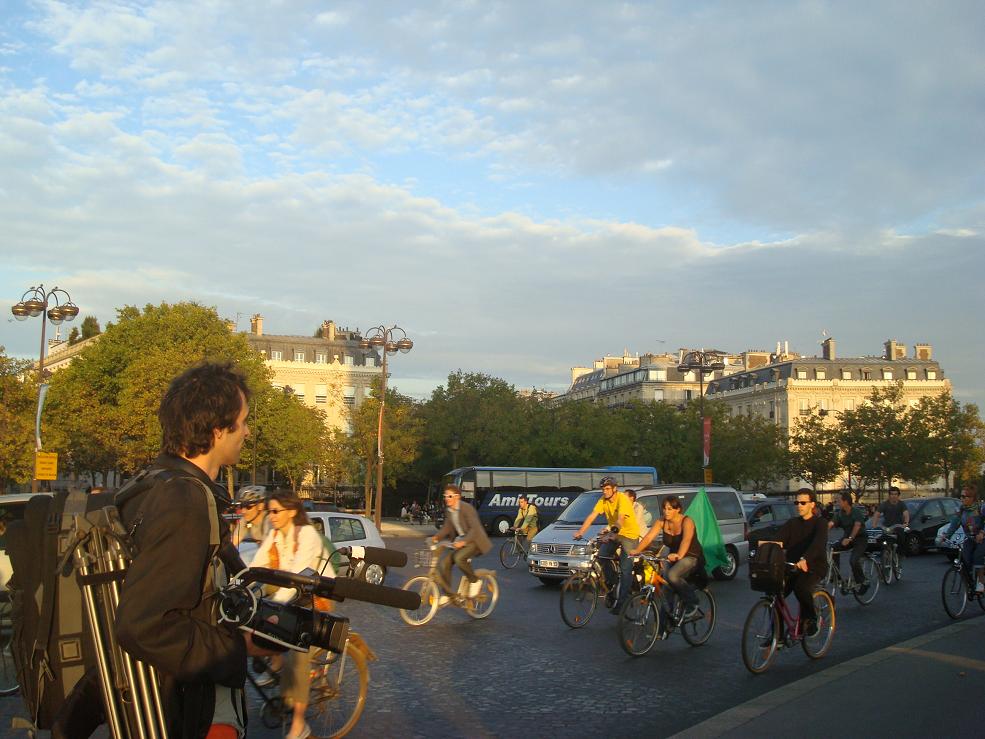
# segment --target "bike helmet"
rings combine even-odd
[[[252,505],[265,502],[267,496],[265,488],[259,485],[248,485],[240,488],[235,497],[235,504],[242,506]]]
[[[599,487],[603,488],[610,485],[618,488],[618,482],[614,477],[610,476],[605,476],[601,478],[599,483]]]

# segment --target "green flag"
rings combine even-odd
[[[691,517],[694,522],[698,539],[703,549],[707,573],[711,574],[715,568],[726,566],[728,563],[716,515],[705,489],[703,486],[685,511],[685,515]]]

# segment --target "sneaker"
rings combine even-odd
[[[691,604],[686,607],[682,616],[682,621],[689,621],[699,617],[700,616],[699,609],[697,604]]]
[[[816,619],[804,619],[802,623],[803,629],[803,633],[806,637],[811,638],[816,637],[820,631],[819,625]]]
[[[481,579],[477,579],[476,581],[470,582],[467,591],[467,597],[471,598],[475,598],[479,596],[481,592],[482,588],[482,583]]]

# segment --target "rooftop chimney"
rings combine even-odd
[[[263,318],[261,314],[254,314],[251,318],[251,333],[255,335],[259,336],[263,335]]]
[[[914,346],[914,359],[923,360],[932,360],[933,354],[931,345],[924,343],[916,343]]]
[[[904,359],[906,355],[906,346],[900,344],[894,339],[890,340],[887,340],[884,345],[885,349],[884,358],[890,360]]]
[[[336,338],[336,327],[334,321],[330,320],[325,320],[322,325],[322,338],[333,342]]]
[[[832,360],[836,359],[836,346],[835,341],[831,336],[822,342],[822,357],[827,360]]]

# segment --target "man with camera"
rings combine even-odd
[[[163,433],[162,451],[154,463],[121,491],[116,500],[125,526],[137,550],[125,579],[116,616],[116,632],[119,643],[128,653],[158,669],[169,738],[241,737],[245,723],[242,694],[248,654],[270,654],[255,647],[248,635],[218,624],[213,592],[225,580],[226,570],[242,566],[230,539],[229,527],[222,515],[232,503],[223,488],[213,482],[223,466],[236,464],[249,430],[247,423],[249,393],[244,375],[228,363],[202,363],[174,378],[161,403],[158,414]]]

